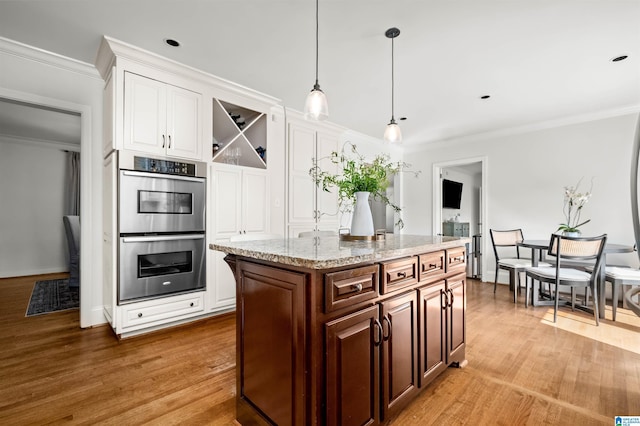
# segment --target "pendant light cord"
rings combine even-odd
[[[319,0],[316,0],[316,74],[315,72],[316,76],[315,82],[314,89],[319,89],[318,78],[318,71],[319,53],[318,55],[319,47],[319,20],[318,16],[319,12]]]
[[[391,123],[395,123],[394,114],[394,38],[396,37],[392,37],[391,42],[392,40],[392,67],[391,71],[392,89],[392,112]]]

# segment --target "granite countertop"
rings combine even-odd
[[[386,239],[381,241],[368,242],[364,241],[341,241],[338,236],[327,237],[256,240],[231,242],[227,241],[210,244],[210,249],[230,254],[288,265],[304,267],[314,269],[323,269],[389,259],[435,251],[448,248],[458,247],[472,241],[465,237],[427,236],[397,234],[387,234]]]

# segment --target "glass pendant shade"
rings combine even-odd
[[[385,128],[384,136],[384,140],[389,143],[398,143],[402,141],[401,129],[395,122],[393,119]]]
[[[328,119],[328,104],[326,96],[322,90],[320,89],[319,85],[315,85],[313,90],[309,93],[306,99],[305,106],[305,118],[310,119],[322,121]]]

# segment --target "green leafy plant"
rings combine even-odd
[[[357,146],[347,141],[340,152],[333,151],[329,158],[333,164],[337,165],[340,171],[337,175],[322,170],[315,160],[314,165],[309,171],[317,186],[330,193],[333,188],[337,189],[340,208],[346,210],[350,210],[355,202],[355,192],[369,192],[371,197],[381,201],[393,209],[395,213],[400,213],[401,208],[390,200],[386,194],[390,179],[395,175],[408,169],[410,165],[403,162],[393,162],[387,154],[378,154],[372,161],[367,161],[357,150]],[[395,225],[401,228],[405,225],[400,217]],[[417,176],[420,172],[412,172]]]
[[[578,192],[578,189],[582,179],[574,186],[568,186],[564,187],[564,204],[563,211],[567,222],[560,224],[560,225],[557,231],[570,232],[580,232],[579,227],[591,221],[589,219],[580,223],[581,212],[584,206],[592,196],[591,189],[587,192],[582,193]]]

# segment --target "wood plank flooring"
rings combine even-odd
[[[63,275],[0,279],[0,424],[150,424],[229,425],[233,423],[235,408],[235,317],[227,315],[119,341],[107,326],[81,330],[77,310],[73,310],[26,318],[25,313],[34,281]],[[493,295],[493,284],[469,280],[467,307],[467,367],[460,369],[450,368],[433,383],[404,411],[392,421],[392,425],[486,425],[612,425],[615,415],[640,415],[640,320],[623,309],[618,309],[618,322],[613,323],[609,306],[606,318],[597,329],[590,315],[563,309],[556,326],[551,322],[548,307],[525,308],[523,303],[513,304],[507,286],[498,286],[498,293]]]

